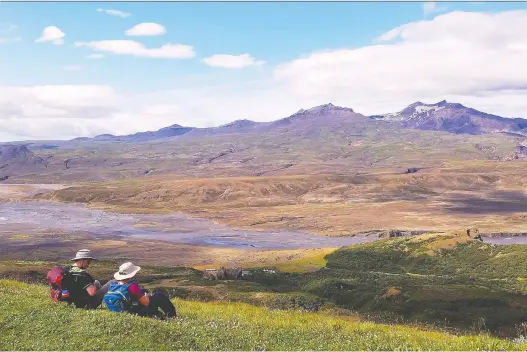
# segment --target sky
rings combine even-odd
[[[196,127],[218,126],[239,119],[270,121],[285,117],[299,110],[327,103],[353,108],[357,112],[367,115],[396,112],[416,101],[435,103],[444,99],[505,117],[527,117],[527,2],[327,2],[193,2],[76,2],[32,3],[0,1],[0,141],[64,139],[108,133],[121,135],[160,128],[175,124]]]

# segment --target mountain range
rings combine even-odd
[[[442,165],[445,161],[489,160],[503,161],[527,158],[527,120],[504,118],[488,114],[453,103],[443,101],[435,104],[414,103],[400,112],[376,116],[365,116],[349,108],[326,104],[297,112],[287,117],[269,122],[256,122],[248,120],[238,120],[218,127],[196,128],[174,125],[155,131],[141,132],[125,136],[101,135],[91,138],[78,138],[67,141],[36,141],[4,144],[0,158],[0,179],[8,176],[8,182],[59,182],[95,181],[168,174],[183,177],[220,177],[305,174],[339,174],[353,172],[366,172],[373,168],[399,173]]]
[[[364,122],[369,119],[397,124],[405,128],[424,130],[441,131],[458,134],[470,134],[475,135],[493,133],[503,133],[521,136],[527,136],[527,119],[517,118],[506,118],[482,112],[462,105],[458,103],[450,103],[444,100],[434,104],[427,104],[420,102],[413,103],[399,112],[379,115],[365,116],[355,112],[350,108],[336,106],[330,103],[315,107],[306,110],[302,109],[289,117],[270,122],[257,122],[244,119],[235,121],[218,127],[200,128],[180,126],[176,124],[156,131],[150,131],[121,136],[116,136],[109,134],[99,135],[92,138],[83,137],[72,140],[73,142],[92,141],[106,142],[111,141],[133,143],[144,142],[164,138],[186,135],[186,137],[249,132],[256,130],[266,130],[282,126],[292,126],[301,121],[308,123],[313,123],[317,117],[324,116],[332,120],[352,118]],[[327,120],[317,120],[313,127],[323,127]]]

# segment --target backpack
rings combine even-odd
[[[69,275],[69,271],[67,267],[56,266],[51,269],[47,274],[47,280],[50,286],[50,295],[53,300],[58,303],[68,301],[70,297],[70,293],[67,287],[66,279]]]
[[[122,312],[131,310],[132,303],[130,299],[129,288],[133,281],[131,281],[125,284],[121,284],[117,282],[112,282],[108,290],[103,299],[106,306],[110,311],[117,312]]]

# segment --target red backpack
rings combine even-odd
[[[61,302],[68,301],[70,295],[69,291],[65,285],[64,279],[68,274],[68,269],[60,266],[56,266],[51,269],[47,274],[47,280],[50,285],[50,295],[53,300],[58,303]]]

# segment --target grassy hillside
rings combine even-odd
[[[138,280],[150,287],[163,287],[174,297],[206,301],[221,301],[242,302],[275,309],[288,309],[338,314],[380,323],[414,323],[464,332],[485,331],[497,336],[517,337],[526,326],[527,308],[527,245],[505,246],[492,245],[471,239],[464,235],[423,235],[414,237],[385,240],[321,252],[286,263],[266,265],[282,270],[276,275],[257,270],[243,281],[211,281],[203,279],[201,273],[193,269],[145,266]],[[46,271],[53,264],[10,261],[0,262],[0,278],[11,278],[33,282],[42,282]],[[109,278],[119,263],[98,262],[89,270],[99,279]],[[323,267],[318,271],[302,273],[303,268]]]
[[[311,294],[338,307],[352,310],[378,321],[413,321],[456,328],[464,330],[481,329],[503,336],[516,336],[518,327],[526,322],[527,312],[527,259],[527,246],[522,245],[508,246],[496,246],[469,239],[466,235],[424,235],[411,238],[394,239],[363,244],[342,248],[326,256],[327,264],[323,270],[300,275],[282,274],[280,279],[266,282],[273,287],[288,287],[292,290]]]
[[[0,323],[2,334],[0,341],[0,350],[301,350],[305,349],[316,350],[525,350],[527,345],[489,337],[484,335],[474,336],[457,336],[400,326],[390,326],[356,322],[314,313],[270,311],[244,304],[224,303],[202,303],[178,300],[174,301],[181,317],[164,322],[101,310],[93,311],[74,310],[63,305],[56,305],[48,299],[45,287],[0,279]]]

